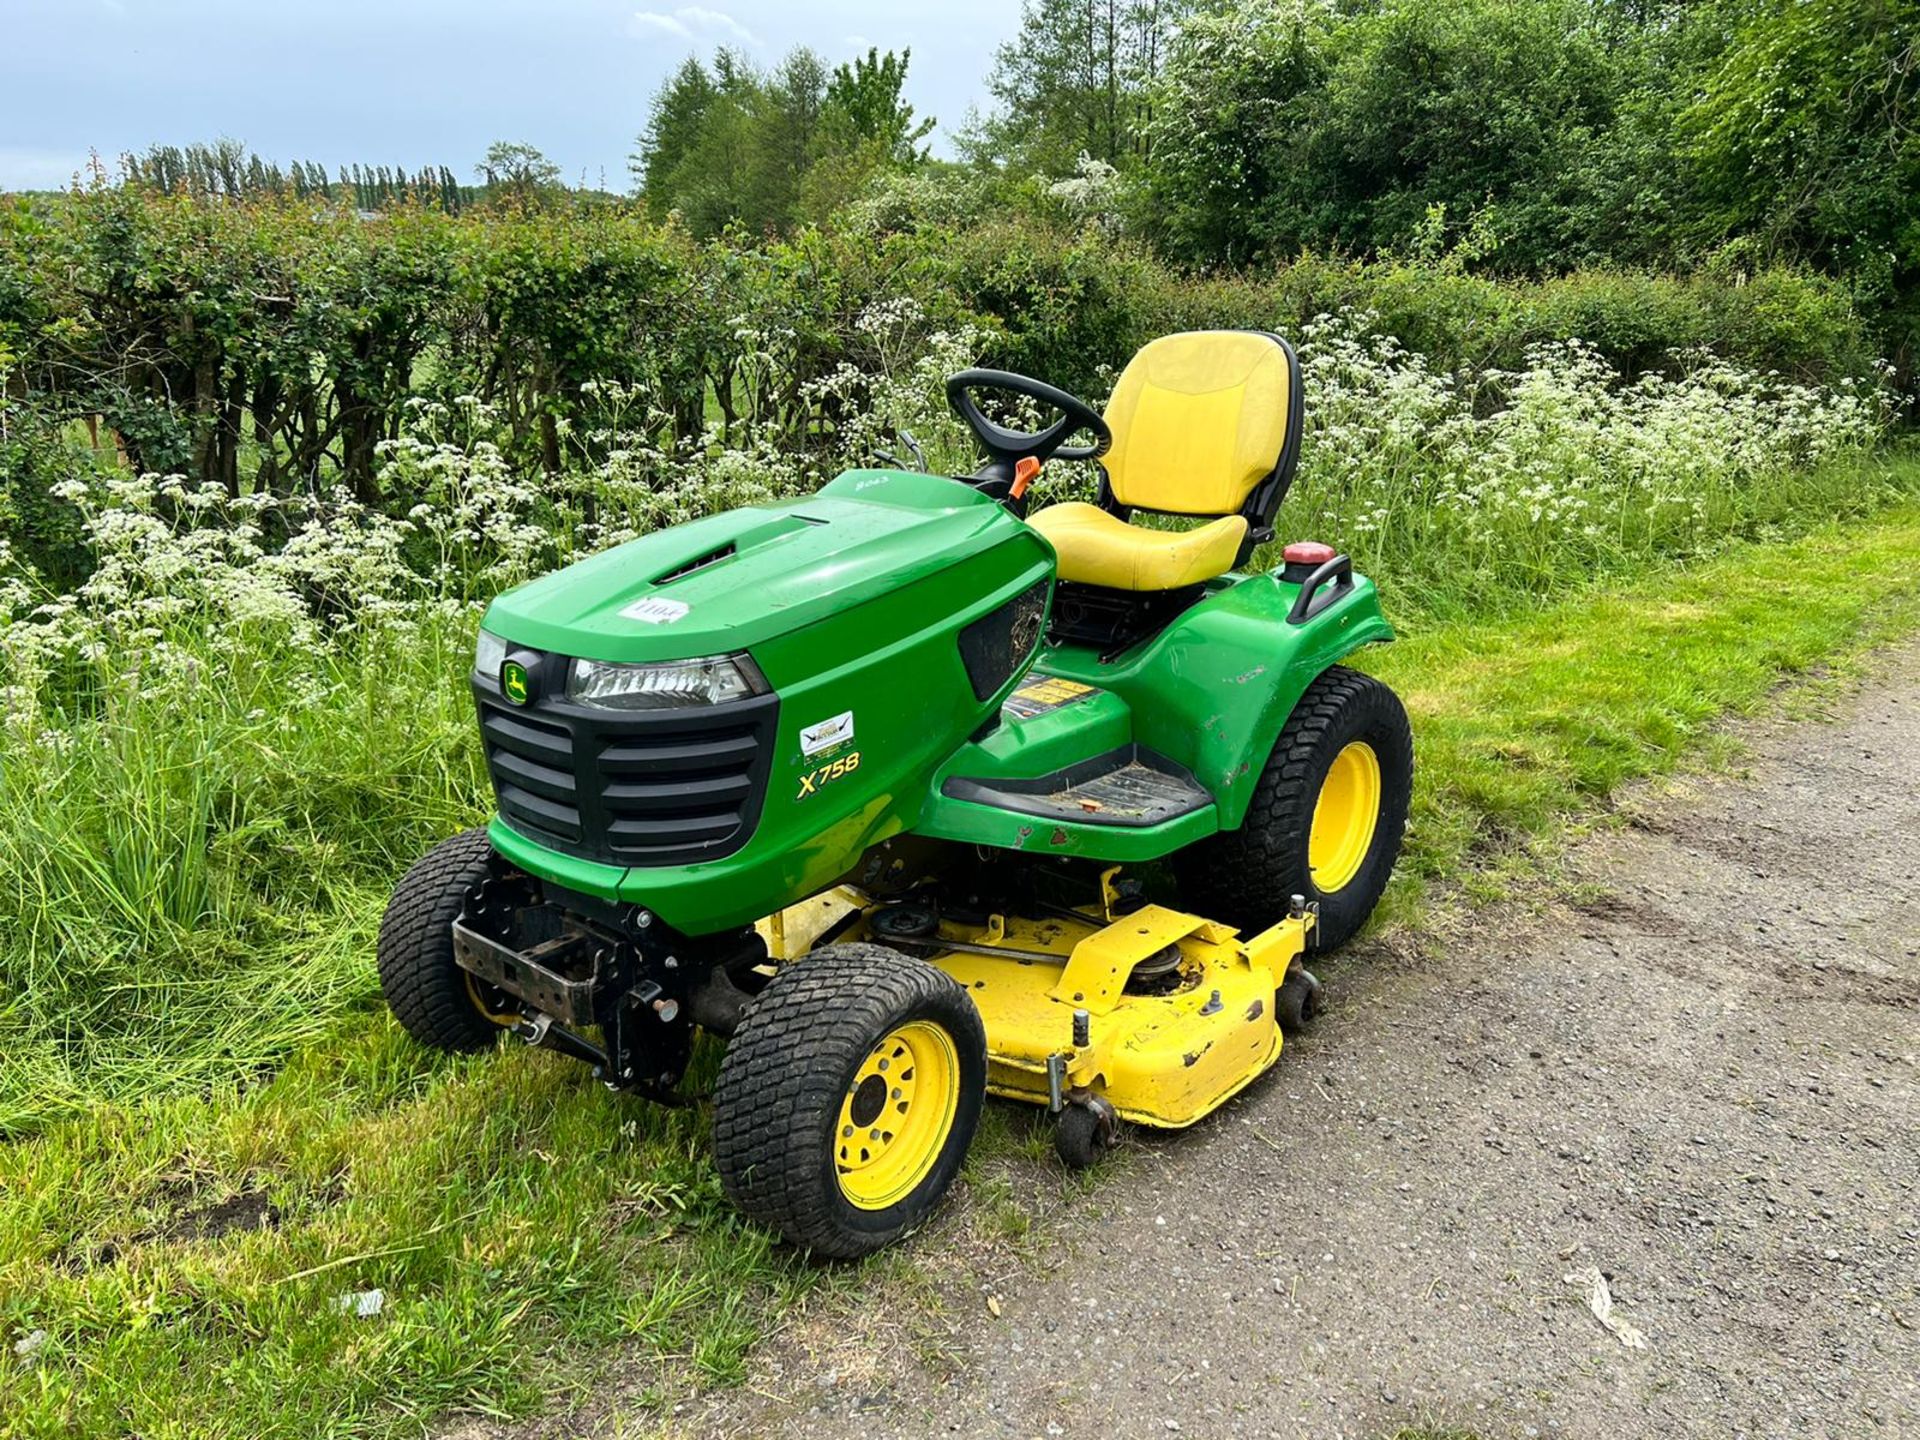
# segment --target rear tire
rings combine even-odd
[[[1336,665],[1318,676],[1303,694],[1276,741],[1240,828],[1205,839],[1174,858],[1183,902],[1199,913],[1255,934],[1285,918],[1293,894],[1320,904],[1315,948],[1331,952],[1361,929],[1385,888],[1400,850],[1412,788],[1413,756],[1410,726],[1400,700],[1380,680]],[[1316,813],[1323,796],[1344,814]],[[1352,798],[1376,795],[1371,808]]]
[[[744,1214],[821,1257],[851,1260],[880,1248],[926,1217],[949,1188],[971,1142],[984,1102],[987,1062],[985,1029],[966,991],[929,963],[871,943],[845,943],[824,947],[778,972],[748,1009],[726,1052],[715,1089],[713,1150],[723,1189]]]
[[[488,878],[491,847],[484,829],[471,829],[440,842],[410,868],[394,890],[382,918],[377,941],[377,970],[387,1002],[403,1028],[418,1042],[450,1053],[482,1050],[497,1040],[502,1024],[482,1011],[477,984],[455,962],[451,929],[470,893]]]

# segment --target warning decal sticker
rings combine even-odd
[[[1013,692],[1003,706],[1004,711],[1017,717],[1026,718],[1051,712],[1099,692],[1096,687],[1072,680],[1035,674]]]

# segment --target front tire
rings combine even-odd
[[[977,1126],[985,1094],[987,1056],[984,1026],[964,990],[934,966],[881,945],[850,943],[827,946],[778,972],[748,1009],[725,1054],[714,1097],[714,1156],[724,1190],[746,1215],[823,1258],[853,1259],[880,1248],[926,1217],[952,1184]]]
[[[380,925],[377,946],[377,967],[383,993],[400,1025],[418,1042],[450,1053],[482,1050],[499,1038],[501,1026],[519,1018],[503,1010],[488,1010],[484,988],[454,961],[452,927],[470,894],[488,878],[491,847],[484,829],[475,828],[442,840],[408,870],[391,896]]]
[[[1385,888],[1400,850],[1411,795],[1413,759],[1410,725],[1399,699],[1380,680],[1336,665],[1319,675],[1303,694],[1276,741],[1240,828],[1205,839],[1174,858],[1183,901],[1198,912],[1254,934],[1284,919],[1293,894],[1319,903],[1316,948],[1331,952],[1361,929]]]

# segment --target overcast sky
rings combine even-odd
[[[913,49],[907,94],[919,114],[937,116],[936,145],[944,154],[970,105],[982,102],[993,48],[1017,29],[1020,1],[834,0],[824,3],[735,0],[639,5],[608,0],[240,0],[0,0],[0,189],[62,186],[95,149],[107,160],[152,145],[232,137],[276,161],[451,166],[466,181],[491,140],[531,142],[560,164],[570,181],[628,189],[626,162],[658,81],[688,54],[733,44],[765,66],[801,42],[836,64],[871,46]]]

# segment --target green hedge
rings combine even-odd
[[[1830,382],[1868,372],[1875,354],[1843,286],[1812,274],[1774,269],[1751,277],[1679,277],[1620,270],[1591,270],[1543,280],[1496,280],[1416,264],[1333,260],[1307,256],[1265,271],[1210,276],[1182,274],[1133,247],[1010,224],[913,238],[942,257],[941,277],[956,294],[971,296],[1005,326],[998,359],[1073,383],[1088,384],[1100,364],[1117,364],[1148,338],[1171,330],[1225,326],[1294,331],[1317,315],[1349,307],[1378,313],[1381,328],[1441,368],[1522,368],[1530,345],[1576,337],[1592,343],[1626,376],[1671,366],[1674,352],[1705,348],[1758,370],[1775,369],[1806,382]]]
[[[1626,374],[1668,364],[1673,351],[1706,345],[1746,364],[1820,382],[1863,372],[1872,360],[1858,317],[1833,283],[1781,270],[1737,280],[1592,270],[1546,281],[1502,282],[1428,266],[1305,258],[1261,272],[1199,276],[1169,267],[1139,246],[1022,219],[803,232],[787,241],[729,237],[705,243],[612,206],[532,214],[405,211],[372,218],[310,202],[209,202],[119,186],[0,209],[0,363],[8,408],[47,424],[99,414],[133,466],[273,490],[346,482],[372,503],[409,503],[378,492],[378,444],[396,434],[410,394],[477,394],[506,415],[518,463],[559,469],[566,444],[587,445],[606,405],[588,382],[614,380],[648,388],[662,441],[692,442],[716,422],[735,443],[759,439],[804,449],[832,430],[834,401],[809,385],[844,366],[881,369],[880,339],[854,322],[873,302],[910,297],[921,330],[970,324],[984,331],[987,359],[1091,393],[1145,340],[1174,329],[1222,326],[1295,331],[1314,315],[1348,306],[1377,311],[1382,327],[1441,367],[1520,367],[1529,344],[1576,335],[1594,343]],[[14,448],[0,503],[19,517],[44,510]]]

